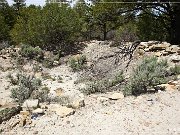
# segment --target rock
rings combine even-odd
[[[174,62],[179,62],[180,60],[180,56],[178,55],[174,55],[171,57],[171,61]]]
[[[152,46],[151,45],[160,43],[160,41],[149,41],[147,42],[148,46]]]
[[[160,52],[156,52],[154,55],[158,57],[159,57],[163,54]]]
[[[48,109],[48,106],[46,104],[42,103],[39,104],[39,105],[41,109]]]
[[[173,45],[167,48],[166,49],[165,51],[169,53],[169,54],[178,53],[180,50],[178,46],[177,45]]]
[[[16,125],[20,123],[20,120],[16,119],[11,123],[9,125],[11,129],[15,127]]]
[[[39,104],[39,100],[37,99],[29,99],[25,100],[25,101],[22,106],[23,110],[26,110],[24,111],[29,110],[34,110],[34,108],[37,108]]]
[[[170,46],[167,44],[158,44],[156,45],[150,46],[149,49],[151,51],[164,50]]]
[[[69,108],[65,106],[61,106],[55,109],[56,114],[60,116],[61,117],[65,117],[71,115],[73,115],[75,112],[75,110],[71,108]]]
[[[44,110],[40,108],[38,108],[32,111],[34,112],[31,113],[38,114],[43,114],[44,112]]]
[[[79,99],[73,102],[71,106],[72,106],[72,108],[76,109],[82,107],[86,106],[85,105],[84,98],[80,98],[82,99]]]
[[[55,90],[56,96],[62,96],[62,95],[64,92],[65,91],[61,88],[58,88]]]
[[[144,55],[145,53],[146,52],[142,49],[139,49],[138,52],[139,55]]]
[[[179,47],[176,45],[172,45],[171,48],[171,52],[174,53],[178,52],[179,51]]]
[[[160,90],[171,91],[177,90],[177,87],[175,85],[165,84],[160,84],[162,85],[157,85],[156,89]]]
[[[30,112],[28,111],[20,111],[20,115],[24,117],[30,116]]]
[[[35,73],[35,77],[38,78],[42,78],[42,72],[37,72],[39,73]]]
[[[59,65],[59,61],[54,61],[53,64],[54,66],[58,66]]]
[[[115,93],[111,95],[110,94],[109,99],[114,100],[123,99],[124,97],[125,96],[121,93]]]
[[[162,51],[162,55],[165,56],[169,55],[169,53],[165,51]]]
[[[105,97],[98,97],[97,100],[101,102],[104,102],[109,100],[109,98]]]
[[[170,81],[169,80],[168,84],[176,86],[177,84],[178,86],[178,81],[172,81],[174,80]]]
[[[26,118],[21,118],[19,124],[20,127],[24,127],[26,124]]]

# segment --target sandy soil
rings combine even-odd
[[[164,135],[176,135],[180,134],[180,97],[180,92],[176,91],[174,92],[162,92],[154,94],[144,95],[137,97],[128,97],[121,100],[115,101],[107,101],[102,103],[97,100],[98,95],[92,95],[86,98],[85,102],[86,106],[76,111],[74,115],[69,116],[65,118],[60,118],[57,114],[46,115],[42,116],[37,119],[33,121],[35,127],[21,127],[17,126],[10,132],[2,133],[4,134],[33,135],[31,134],[48,135],[54,134],[69,135],[80,135],[78,134],[86,135],[99,134],[103,135],[128,134],[153,135],[159,134]]]

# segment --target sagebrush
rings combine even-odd
[[[153,56],[154,57],[146,58],[134,69],[129,81],[126,86],[124,90],[124,94],[127,95],[138,95],[142,93],[146,93],[147,92],[149,88],[154,88],[156,85],[164,83],[168,80],[166,79],[167,73],[167,69],[168,65],[166,60],[164,60],[158,61],[158,58]]]

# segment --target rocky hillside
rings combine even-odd
[[[0,51],[0,62],[2,63],[0,67],[0,80],[1,84],[0,91],[0,133],[5,134],[48,134],[118,134],[180,134],[180,108],[179,104],[180,88],[180,60],[180,47],[177,45],[172,45],[166,42],[153,41],[137,43],[128,43],[121,45],[116,45],[112,42],[102,41],[92,41],[83,43],[87,46],[77,54],[63,57],[58,61],[52,61],[53,68],[48,68],[41,62],[34,60],[30,60],[22,58],[19,52],[20,48],[7,48]],[[122,91],[124,85],[128,84],[135,67],[142,62],[143,58],[155,56],[160,60],[167,60],[168,65],[167,72],[172,68],[177,67],[176,72],[176,76],[172,74],[167,83],[158,85],[158,89],[151,89],[153,93],[136,96],[125,96]],[[12,98],[12,91],[16,88],[21,91],[21,96],[27,90],[31,91],[31,95],[29,99],[25,99],[20,103],[17,102],[20,97]],[[88,94],[83,91],[87,91],[88,83],[96,82],[99,90]],[[51,52],[43,52],[46,57],[52,57]],[[41,82],[40,86],[33,83],[39,79]],[[116,77],[122,70],[123,76]],[[98,82],[103,80],[103,85]],[[28,81],[28,86],[24,82]],[[108,82],[114,82],[111,84]],[[90,85],[95,87],[96,85]],[[22,75],[17,75],[21,73]]]

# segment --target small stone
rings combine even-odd
[[[112,94],[110,97],[109,95],[109,99],[114,100],[123,99],[124,97],[125,96],[121,93],[116,93]]]
[[[62,96],[63,92],[64,92],[62,88],[58,88],[55,90],[56,96]]]
[[[38,131],[34,131],[33,134],[38,134]]]
[[[24,116],[29,116],[30,114],[30,112],[28,111],[20,111],[20,115],[26,117]]]
[[[72,106],[72,108],[76,109],[82,107],[86,106],[85,105],[84,98],[80,98],[82,99],[79,99],[73,102],[71,106]]]
[[[59,61],[54,61],[53,64],[54,66],[58,66],[59,65]]]
[[[104,102],[109,100],[109,98],[105,97],[98,97],[97,100],[101,102]]]
[[[75,110],[71,108],[65,107],[67,106],[61,106],[58,108],[56,108],[55,112],[57,112],[55,113],[61,117],[65,117],[71,115],[73,115],[75,112]]]
[[[163,54],[160,52],[156,52],[154,55],[158,57],[159,57]]]
[[[44,112],[44,110],[40,108],[38,108],[32,111],[34,112],[31,113],[39,114],[43,114]]]

